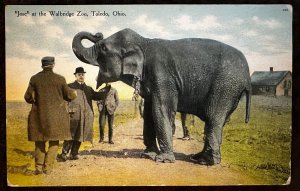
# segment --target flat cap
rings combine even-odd
[[[51,65],[55,63],[55,58],[50,56],[45,56],[47,57],[43,57],[41,60],[42,64],[42,66],[46,66]]]

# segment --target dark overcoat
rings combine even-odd
[[[92,104],[92,100],[99,100],[104,99],[105,93],[103,92],[96,92],[91,88],[93,87],[88,86],[84,83],[85,84],[80,84],[76,81],[67,85],[75,91],[77,91],[77,98],[68,103],[70,114],[70,124],[71,128],[72,140],[76,140],[81,142],[88,141],[92,142],[93,140],[93,124],[94,116]]]
[[[27,90],[24,96],[26,102],[32,104],[32,107],[28,119],[28,140],[32,141],[65,140],[71,138],[70,125],[70,120],[68,110],[66,105],[66,101],[70,101],[76,97],[76,95],[67,85],[66,81],[64,77],[53,72],[51,68],[44,68],[42,71],[31,77]]]

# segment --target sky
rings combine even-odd
[[[55,56],[55,64],[54,72],[63,75],[68,83],[74,82],[75,78],[73,74],[76,67],[82,66],[86,71],[86,84],[96,88],[96,77],[98,73],[98,68],[81,62],[74,54],[71,47],[73,38],[78,32],[87,31],[92,33],[101,32],[105,38],[125,28],[130,28],[146,38],[159,38],[171,40],[185,38],[207,38],[217,40],[232,46],[243,52],[249,64],[250,74],[256,71],[268,71],[271,66],[276,70],[292,70],[292,6],[281,4],[279,5],[62,5],[58,6],[42,5],[9,5],[5,7],[6,80],[6,97],[7,101],[16,100],[22,100],[31,76],[41,71],[41,58],[45,56]],[[131,99],[133,92],[133,88],[121,82],[116,82],[111,85],[118,90],[121,99]],[[63,13],[68,16],[52,16],[53,11]],[[84,39],[83,44],[88,47],[94,44]]]

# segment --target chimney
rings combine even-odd
[[[273,67],[270,67],[270,72],[273,72]]]

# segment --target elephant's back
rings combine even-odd
[[[168,53],[173,59],[175,65],[182,70],[190,69],[192,73],[193,71],[202,73],[203,71],[207,72],[211,72],[215,71],[227,73],[230,70],[234,71],[236,70],[240,70],[240,72],[249,72],[248,64],[246,59],[242,52],[235,48],[231,46],[221,42],[214,40],[210,39],[194,38],[188,38],[184,39],[165,41],[161,47],[165,47]]]
[[[248,65],[245,57],[242,52],[231,46],[215,40],[195,38],[190,38],[188,39],[184,39],[168,41],[163,45],[172,59],[171,63],[176,81],[180,91],[178,109],[181,109],[182,104],[189,107],[192,113],[196,113],[200,110],[197,106],[205,105],[207,98],[209,98],[213,88],[230,89],[230,87],[236,87],[236,91],[239,91],[249,84],[250,78]],[[186,100],[187,96],[191,99]]]
[[[241,52],[235,48],[229,45],[222,42],[210,39],[194,38],[185,38],[187,39],[182,39],[170,41],[169,40],[166,44],[169,48],[178,54],[178,53],[182,52],[183,53],[187,53],[193,56],[199,55],[202,58],[207,58],[205,57],[211,58],[214,56],[222,56],[222,54],[225,54],[229,52],[237,54],[241,54]]]

